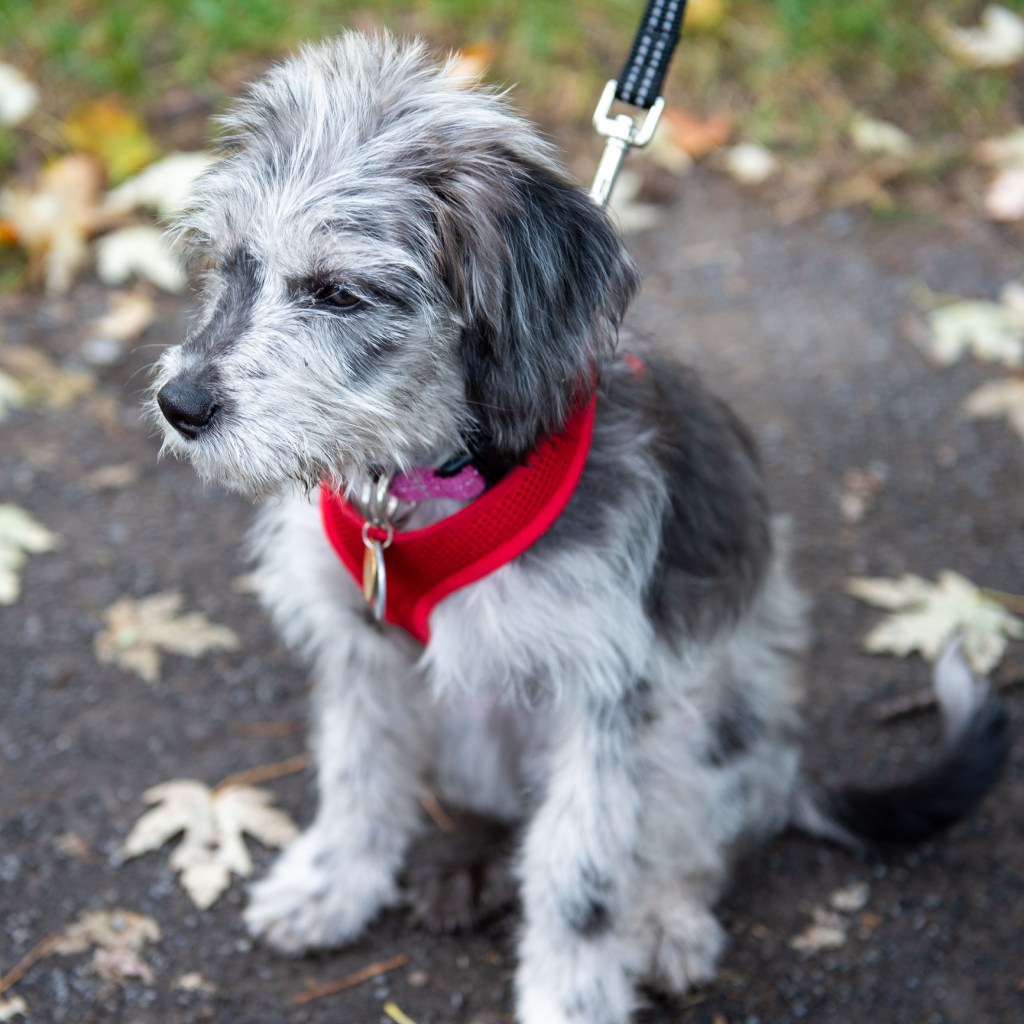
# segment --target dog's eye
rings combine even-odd
[[[342,310],[351,310],[361,305],[363,300],[358,295],[342,284],[334,283],[319,287],[313,294],[314,300],[319,304]]]

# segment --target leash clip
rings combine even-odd
[[[642,119],[623,113],[611,117],[611,111],[618,87],[618,80],[609,80],[602,93],[593,116],[593,124],[596,131],[608,140],[597,169],[590,196],[600,207],[606,205],[625,157],[631,147],[642,148],[650,142],[665,106],[664,98],[659,95]]]

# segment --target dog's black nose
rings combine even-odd
[[[211,425],[219,407],[212,391],[192,378],[184,375],[179,375],[163,386],[157,395],[157,402],[164,416],[177,431],[189,439],[194,439]]]

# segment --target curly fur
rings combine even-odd
[[[177,237],[205,281],[199,316],[189,337],[162,357],[154,384],[168,450],[190,459],[203,476],[266,501],[254,536],[265,600],[286,640],[311,663],[315,680],[312,744],[321,800],[315,820],[253,891],[246,918],[250,931],[289,953],[352,941],[380,908],[402,898],[397,879],[422,818],[419,795],[426,777],[469,808],[524,822],[518,867],[524,915],[515,993],[520,1024],[625,1024],[642,980],[677,992],[712,978],[725,936],[712,911],[737,849],[794,821],[836,838],[916,839],[965,813],[994,782],[1006,750],[1005,717],[976,689],[939,774],[904,792],[821,794],[799,772],[800,657],[806,642],[804,603],[786,576],[784,534],[771,518],[756,455],[743,428],[687,369],[650,359],[640,376],[615,354],[618,329],[639,277],[604,213],[567,179],[546,143],[497,96],[453,79],[451,66],[434,67],[420,45],[348,34],[274,67],[226,119],[226,153],[200,181]],[[307,493],[323,480],[353,483],[374,470],[437,464],[475,444],[514,462],[563,421],[575,400],[598,388],[594,442],[579,488],[558,522],[523,556],[437,605],[426,649],[398,630],[369,623],[361,595],[330,549]],[[967,775],[940,815],[912,814]],[[425,524],[452,509],[423,501],[410,521]],[[333,307],[323,295],[340,287],[351,304]],[[861,828],[881,806],[886,828]]]

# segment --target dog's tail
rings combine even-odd
[[[859,847],[917,843],[935,835],[969,815],[998,781],[1005,767],[1011,743],[1010,723],[1004,706],[985,681],[975,679],[963,659],[958,642],[950,646],[936,665],[933,681],[945,728],[942,752],[928,769],[910,780],[883,788],[846,787],[830,791],[806,782],[798,789],[791,820],[794,827],[848,846]]]

